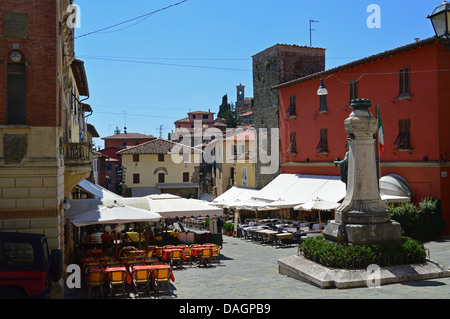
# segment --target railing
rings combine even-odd
[[[90,150],[91,146],[90,143],[66,143],[63,145],[64,151],[64,157],[65,161],[71,161],[82,162],[89,161],[91,156],[89,155],[91,154]]]

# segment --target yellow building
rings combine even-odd
[[[199,198],[199,167],[200,167],[202,151],[191,147],[185,147],[182,152],[183,145],[163,139],[157,139],[118,152],[122,157],[122,165],[124,172],[124,183],[123,187],[125,196],[138,197],[152,194],[167,193],[189,198]]]
[[[255,179],[256,145],[255,140],[255,130],[251,128],[236,133],[223,139],[211,142],[214,143],[215,163],[215,172],[213,175],[215,179],[216,192],[215,196],[219,196],[233,186],[247,188],[256,188]]]

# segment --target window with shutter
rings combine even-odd
[[[319,96],[320,102],[319,112],[324,113],[322,112],[327,112],[327,95],[321,95]]]
[[[320,130],[320,139],[318,144],[316,148],[316,150],[320,152],[321,153],[326,153],[328,152],[327,141],[327,130],[326,128]]]
[[[354,80],[350,82],[350,101],[358,98],[358,80]]]
[[[297,154],[296,145],[296,132],[291,132],[290,135],[290,143],[287,151],[288,151],[289,154],[293,155]]]
[[[290,96],[290,103],[288,108],[286,112],[287,115],[288,113],[290,117],[295,117],[296,115],[296,96],[294,95],[295,96]]]
[[[399,146],[399,149],[401,149],[407,150],[411,149],[410,140],[410,119],[402,119],[400,120],[399,121],[399,132],[396,139],[394,143],[394,145]]]
[[[411,92],[410,91],[410,67],[404,67],[399,70],[399,97],[409,97]]]

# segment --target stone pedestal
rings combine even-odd
[[[348,134],[349,148],[347,188],[347,192],[343,202],[335,211],[335,220],[326,227],[323,233],[324,237],[330,240],[341,243],[366,244],[396,241],[400,241],[402,232],[400,224],[390,220],[390,214],[389,209],[380,197],[376,168],[374,142],[373,135],[377,129],[377,122],[368,109],[371,105],[369,99],[357,99],[352,101],[351,107],[355,109],[345,121],[345,129]]]

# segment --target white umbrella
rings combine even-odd
[[[146,210],[123,205],[114,204],[110,206],[106,206],[88,211],[72,217],[71,222],[77,227],[98,224],[121,224],[135,222],[141,222],[158,221],[161,219],[161,215],[157,213]]]
[[[337,208],[340,204],[336,202],[326,201],[327,200],[322,200],[318,197],[317,199],[304,203],[295,207],[294,206],[294,210],[318,210],[319,224],[319,228],[322,229],[321,223],[322,225],[320,211],[323,210],[331,210]]]
[[[294,210],[308,210],[306,211],[313,210],[329,210],[336,209],[340,204],[336,202],[327,201],[319,199],[311,201],[299,205],[294,207]]]
[[[281,198],[278,199],[278,200],[268,203],[265,204],[265,206],[260,208],[262,210],[282,209],[283,208],[292,208],[302,203],[301,199],[297,201],[285,200]]]

